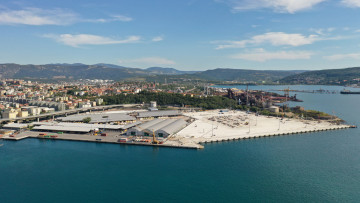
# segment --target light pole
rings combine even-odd
[[[214,136],[213,131],[213,122],[212,125],[212,136]]]
[[[255,115],[256,117],[256,122],[255,126],[257,126],[257,121],[258,113],[257,111]]]
[[[281,119],[279,119],[279,125],[278,130],[280,130],[280,127]]]

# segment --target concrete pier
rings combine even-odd
[[[199,144],[189,144],[185,145],[181,143],[175,143],[177,144],[172,143],[168,144],[166,142],[162,144],[156,144],[141,142],[118,142],[118,139],[122,137],[113,132],[106,136],[96,136],[88,134],[61,134],[45,132],[27,131],[11,136],[5,136],[1,139],[17,141],[27,138],[31,138],[45,140],[61,140],[74,141],[89,142],[104,143],[108,143],[126,145],[138,145],[142,146],[163,147],[179,148],[188,149],[203,149],[204,147]],[[39,134],[45,134],[50,137],[39,136]]]
[[[175,138],[185,144],[190,142],[201,143],[222,142],[232,140],[251,139],[275,136],[282,136],[305,133],[311,133],[332,130],[338,130],[350,128],[352,126],[341,124],[339,125],[322,120],[306,120],[290,118],[282,118],[263,116],[257,116],[254,114],[250,114],[240,111],[230,111],[226,113],[218,113],[220,112],[215,110],[211,111],[189,113],[185,115],[196,119],[195,121],[176,134]]]

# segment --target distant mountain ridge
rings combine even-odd
[[[80,79],[107,79],[120,80],[133,77],[144,76],[151,75],[143,69],[129,68],[111,68],[104,65],[96,65],[74,64],[56,64],[34,65],[5,64],[0,64],[0,76],[1,78],[38,79],[44,78],[48,79],[55,78]]]
[[[92,65],[88,65],[79,63],[71,64],[60,64],[30,65],[22,65],[11,63],[6,64],[0,64],[0,78],[36,79],[102,79],[121,80],[141,78],[171,77],[187,79],[196,79],[216,81],[227,81],[250,82],[259,82],[266,81],[266,82],[278,80],[288,76],[304,72],[305,71],[291,71],[269,70],[258,70],[236,69],[224,69],[220,68],[211,70],[201,71],[181,71],[173,68],[153,67],[145,69],[134,68],[126,67],[110,64],[101,63]]]
[[[355,84],[359,84],[360,80],[360,67],[351,67],[353,68],[335,69],[331,69],[314,71],[310,71],[298,74],[288,76],[280,80],[281,83],[292,84],[301,84],[324,85],[342,85]]]
[[[306,71],[296,70],[291,70],[287,71],[279,70],[257,70],[239,69],[219,68],[217,69],[209,70],[192,74],[195,76],[204,79],[208,80],[229,81],[244,81],[251,82],[249,81],[255,82],[268,81],[266,82],[272,81],[279,80],[285,77],[296,74],[305,72]]]
[[[150,67],[146,69],[148,71],[155,74],[166,75],[174,75],[187,74],[191,74],[199,72],[200,71],[182,71],[172,68],[155,67]]]

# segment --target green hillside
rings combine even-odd
[[[342,85],[357,84],[359,83],[360,75],[360,67],[352,67],[354,68],[336,69],[323,70],[315,71],[311,71],[298,74],[294,75],[291,75],[280,80],[280,83],[287,84],[301,84],[328,85]]]
[[[250,82],[260,82],[264,81],[269,82],[281,79],[285,77],[299,73],[303,72],[305,71],[290,71],[268,70],[257,70],[237,69],[216,69],[212,70],[209,70],[193,74],[195,76],[202,79],[218,81],[227,81]]]

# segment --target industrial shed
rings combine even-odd
[[[164,111],[151,111],[143,112],[139,112],[137,118],[143,119],[148,118],[152,118],[167,117],[178,116],[182,114],[178,112],[180,111],[174,110],[166,110]]]
[[[72,115],[67,117],[63,117],[57,118],[57,120],[65,122],[83,122],[83,119],[89,117],[91,118],[91,121],[88,123],[105,123],[114,122],[121,123],[132,122],[136,120],[136,118],[123,113],[113,113],[109,114],[88,114],[76,115]]]
[[[150,121],[149,121],[141,124],[136,127],[134,127],[128,130],[127,133],[128,136],[142,136],[144,135],[143,130],[162,121],[161,119],[155,119]]]
[[[89,128],[74,127],[70,126],[50,126],[44,125],[42,126],[35,126],[32,130],[36,131],[47,132],[56,132],[73,133],[78,133],[83,134],[88,133],[92,130]]]
[[[151,136],[153,131],[154,132],[156,136],[165,138],[175,133],[184,128],[187,124],[187,122],[182,119],[154,119],[154,120],[144,123],[136,127],[132,128],[127,131],[127,135],[130,136]]]
[[[154,125],[150,126],[142,131],[144,131],[144,136],[148,136],[152,135],[152,133],[166,126],[175,121],[175,119],[168,119],[162,120],[164,119],[158,119],[162,121]]]
[[[141,123],[142,122],[137,122],[125,125],[120,125],[98,124],[93,124],[77,123],[73,123],[59,122],[61,123],[53,122],[34,122],[35,128],[34,126],[33,130],[42,131],[60,132],[79,133],[88,133],[92,131],[100,130],[111,131],[115,131],[122,132],[122,131],[135,126]]]
[[[16,130],[25,129],[29,126],[31,126],[31,124],[23,123],[9,123],[7,124],[6,124],[2,127],[5,129],[11,129]]]
[[[156,136],[161,137],[167,138],[167,137],[176,133],[181,130],[185,127],[186,127],[187,123],[187,122],[182,119],[177,119],[176,121],[169,124],[162,128],[155,131]]]

